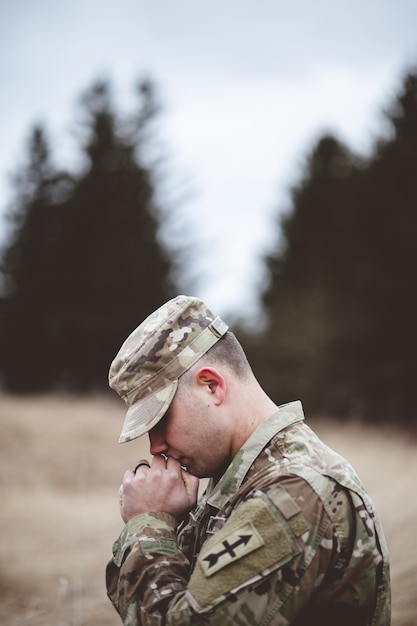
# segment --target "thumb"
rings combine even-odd
[[[196,501],[198,492],[199,483],[199,479],[195,476],[191,474],[185,469],[181,468],[181,477],[185,488],[191,500]]]

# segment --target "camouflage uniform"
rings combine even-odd
[[[388,557],[384,536],[372,503],[351,466],[341,457],[321,442],[305,423],[300,401],[282,406],[253,432],[216,485],[210,483],[196,508],[179,527],[171,515],[158,512],[140,515],[128,521],[113,548],[113,558],[107,566],[107,589],[111,600],[126,626],[142,624],[152,626],[164,624],[183,626],[191,624],[255,626],[261,625],[388,626],[390,622],[390,591]]]

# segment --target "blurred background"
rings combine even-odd
[[[0,545],[0,577],[5,591],[0,616],[9,624],[38,624],[54,611],[41,590],[59,585],[56,597],[74,608],[83,587],[51,568],[42,588],[42,573],[26,603],[17,588],[28,552],[38,549],[44,555],[52,529],[43,540],[32,528],[13,576],[9,570],[25,528],[11,522],[25,512],[27,493],[39,493],[36,511],[47,499],[49,515],[57,514],[53,502],[64,483],[74,499],[85,489],[90,466],[105,467],[105,440],[120,424],[102,416],[124,412],[107,391],[107,367],[125,337],[152,311],[178,292],[200,296],[229,323],[244,345],[260,382],[278,404],[300,398],[308,415],[331,430],[348,428],[351,455],[361,443],[364,457],[385,482],[387,453],[373,444],[378,433],[387,434],[399,455],[390,489],[381,490],[380,507],[392,516],[400,511],[391,498],[399,482],[415,490],[417,478],[410,465],[401,467],[404,445],[415,445],[416,416],[414,405],[417,301],[414,295],[417,262],[417,4],[412,0],[351,0],[349,7],[325,0],[296,0],[287,6],[267,0],[260,3],[232,0],[198,6],[191,0],[164,2],[75,0],[62,6],[49,0],[20,0],[0,6],[1,151],[0,158],[0,403],[2,459],[0,481],[11,499],[10,510],[1,514],[12,540]],[[102,492],[105,517],[129,455],[112,447],[112,481]],[[18,472],[18,496],[8,486],[16,463],[35,463],[42,478],[33,483]],[[94,621],[85,601],[78,614],[61,612],[50,623],[85,625]],[[403,534],[416,523],[416,511],[402,501],[401,516],[386,521]],[[413,607],[411,595],[396,599],[396,625],[409,626]],[[67,500],[73,527],[87,527],[94,537],[95,515],[78,518]],[[417,581],[416,563],[407,558],[396,581]],[[65,432],[71,461],[58,471]],[[91,576],[101,575],[102,563],[92,559]],[[79,469],[76,480],[67,470],[75,464]],[[78,447],[86,431],[90,446]]]

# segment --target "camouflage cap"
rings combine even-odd
[[[215,344],[228,331],[228,326],[211,312],[201,300],[195,297],[179,295],[166,303],[149,316],[128,336],[111,364],[109,375],[109,386],[116,391],[129,407],[119,441],[121,443],[129,441],[140,436],[153,428],[166,412],[176,392],[179,377]]]

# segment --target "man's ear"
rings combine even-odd
[[[198,384],[206,388],[209,393],[211,394],[215,404],[219,405],[223,403],[226,393],[226,382],[224,377],[218,369],[211,367],[206,367],[206,366],[197,371],[196,377]]]

